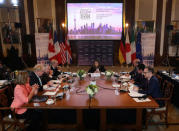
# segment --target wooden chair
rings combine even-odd
[[[6,131],[12,127],[13,126],[15,127],[12,129],[16,129],[18,126],[21,130],[25,131],[25,119],[17,119],[15,113],[15,111],[8,107],[4,107],[0,108],[0,119],[2,131]]]
[[[154,75],[156,76],[159,82],[161,90],[164,90],[162,89],[163,85],[163,81],[162,77],[158,74]]]
[[[146,121],[145,126],[147,129],[148,125],[149,124],[165,124],[168,129],[168,111],[169,105],[172,95],[173,91],[173,87],[172,83],[167,81],[166,79],[162,85],[163,87],[162,86],[163,91],[162,89],[163,97],[161,98],[155,98],[155,100],[165,101],[163,102],[165,102],[165,106],[164,107],[160,107],[156,109],[147,109],[146,117]],[[154,116],[155,115],[159,115],[161,120],[162,119],[164,118],[164,122],[153,122],[149,123],[150,117],[151,119],[153,115]]]
[[[4,94],[0,94],[0,120],[2,131],[6,131],[11,127],[13,126],[18,127],[21,129],[25,130],[25,119],[17,119],[15,113],[16,112],[9,107],[8,106],[8,100],[6,95]]]

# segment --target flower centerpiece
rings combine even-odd
[[[113,72],[111,71],[107,71],[106,70],[105,75],[108,81],[109,79],[110,81],[112,74],[113,76]]]
[[[94,96],[98,91],[98,86],[93,84],[91,84],[86,87],[86,91],[90,98],[93,98]]]
[[[82,79],[83,81],[83,79],[86,75],[85,76],[85,71],[83,70],[79,70],[77,73],[77,74],[81,81]]]

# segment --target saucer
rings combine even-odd
[[[54,103],[54,100],[52,99],[48,99],[46,102],[46,104],[50,105]]]

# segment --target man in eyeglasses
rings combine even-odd
[[[140,93],[146,94],[152,96],[152,98],[158,98],[162,97],[162,94],[160,90],[160,85],[158,80],[154,75],[154,69],[150,67],[145,67],[144,72],[143,71],[144,76],[148,81],[148,82],[147,86],[145,90],[143,89],[141,90],[138,88],[135,89],[138,90],[139,94]],[[164,102],[162,101],[157,101],[157,102],[160,106],[160,107],[164,106]]]

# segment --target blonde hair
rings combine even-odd
[[[43,71],[43,65],[42,64],[38,64],[34,66],[33,71],[36,71],[34,72],[39,71]]]
[[[16,74],[16,79],[15,80],[16,84],[25,85],[28,81],[29,75],[27,71],[17,71]]]

